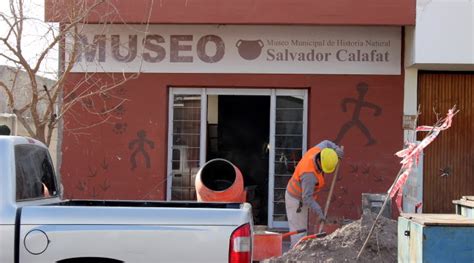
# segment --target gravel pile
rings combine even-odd
[[[365,213],[362,218],[344,226],[331,234],[323,238],[318,238],[302,242],[297,246],[278,258],[271,259],[266,261],[274,263],[279,262],[289,262],[293,263],[306,262],[356,262],[357,255],[371,227],[376,214],[370,213]],[[382,217],[379,220],[370,240],[358,262],[397,262],[397,221]]]

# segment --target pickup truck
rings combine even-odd
[[[0,263],[22,263],[26,262],[45,263],[109,263],[130,262],[134,263],[169,262],[251,262],[252,252],[252,221],[251,206],[247,203],[214,203],[180,202],[72,200],[62,200],[60,178],[56,176],[47,147],[40,142],[29,138],[13,136],[0,136]]]

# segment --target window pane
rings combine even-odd
[[[277,122],[276,125],[276,133],[279,134],[302,134],[303,127],[302,122]]]
[[[288,149],[295,148],[301,148],[303,138],[302,135],[282,135],[276,134],[275,137],[275,147],[278,148]]]
[[[172,138],[173,142],[172,171],[172,181],[171,200],[196,200],[196,196],[194,186],[195,175],[199,167],[200,141],[200,129],[201,121],[200,116],[201,106],[201,99],[199,95],[175,95],[173,109],[173,134]]]
[[[294,170],[295,166],[293,163],[283,162],[276,161],[275,164],[275,174],[283,174],[292,175],[292,174]]]
[[[181,133],[181,134],[178,133],[173,135],[173,144],[175,145],[182,146],[195,147],[199,147],[200,142],[200,138],[199,133],[197,134],[185,134]]]
[[[279,122],[292,122],[297,121],[301,122],[303,117],[302,115],[303,111],[302,107],[301,109],[276,109],[276,121]]]
[[[275,175],[275,188],[286,188],[288,182],[291,177],[290,173],[289,175]]]
[[[274,210],[274,214],[286,214],[286,210],[285,203],[284,201],[282,202],[275,202],[274,205],[275,209]]]
[[[285,197],[286,186],[293,173],[296,166],[302,155],[303,139],[303,125],[304,101],[302,97],[284,96],[277,96],[276,101],[275,151],[275,158],[274,203],[273,221],[286,221],[286,213],[284,201]]]
[[[199,121],[193,120],[175,120],[173,123],[173,133],[184,133],[191,134],[195,131],[195,127],[200,125]]]
[[[284,204],[285,200],[285,195],[286,189],[275,189],[274,196],[274,201],[277,202],[283,202]]]
[[[200,107],[177,107],[174,113],[175,118],[173,119],[176,121],[192,121],[200,118]]]
[[[295,96],[278,96],[277,99],[276,103],[276,107],[279,109],[292,108],[303,108],[303,97]]]
[[[280,221],[282,222],[287,221],[286,213],[284,214],[274,214],[274,221]]]
[[[47,150],[37,145],[17,145],[15,148],[16,182],[16,199],[18,201],[48,197],[46,191],[48,191],[50,196],[58,196],[55,174],[49,154]]]

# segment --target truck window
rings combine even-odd
[[[15,152],[16,178],[16,200],[19,201],[58,196],[57,185],[54,171],[48,151],[40,146],[34,145],[15,145]]]

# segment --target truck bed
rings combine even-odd
[[[54,224],[113,224],[117,225],[122,224],[159,225],[163,224],[170,225],[203,225],[208,226],[217,225],[238,226],[249,221],[249,212],[251,208],[249,204],[227,203],[171,202],[151,202],[129,201],[104,201],[82,200],[67,200],[61,202],[44,205],[26,206],[21,209],[21,223],[31,225]]]
[[[92,206],[97,207],[97,206],[120,207],[163,207],[186,208],[215,208],[240,209],[242,204],[240,203],[207,203],[199,202],[171,201],[167,202],[161,201],[135,201],[113,200],[66,200],[58,203],[50,204],[48,205],[65,206]]]
[[[224,262],[228,261],[230,238],[232,234],[238,227],[251,222],[250,204],[226,203],[167,202],[115,201],[67,200],[51,204],[26,206],[19,208],[20,226],[19,240],[27,246],[37,247],[41,240],[39,237],[44,236],[48,244],[45,249],[40,255],[28,252],[25,246],[20,246],[20,262],[56,262],[64,259],[81,257],[85,256],[114,259],[125,262],[150,262],[150,259],[159,258],[161,262]]]

